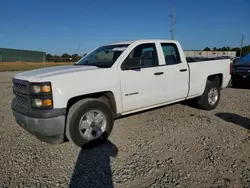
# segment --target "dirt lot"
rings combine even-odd
[[[59,145],[50,145],[41,142],[18,126],[13,119],[10,106],[12,97],[11,78],[14,73],[0,73],[0,144],[0,187],[69,187],[119,187],[143,188],[148,187],[153,188],[166,187],[250,187],[250,89],[224,89],[220,103],[216,110],[207,112],[180,103],[168,106],[122,118],[116,121],[113,132],[108,142],[93,149],[83,150],[79,149],[70,143]]]
[[[7,62],[1,63],[0,61],[0,71],[22,71],[35,69],[47,67],[51,67],[63,65],[74,64],[73,62],[62,62],[57,63],[51,62],[35,62],[31,63],[19,62]]]

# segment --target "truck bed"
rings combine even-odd
[[[218,60],[225,59],[230,59],[230,57],[229,57],[223,56],[225,57],[219,57],[211,58],[197,57],[186,57],[186,61],[189,63],[192,63],[204,61]]]
[[[227,59],[209,60],[211,59],[204,61],[198,61],[194,63],[188,63],[190,73],[190,77],[189,90],[188,98],[192,98],[192,97],[201,95],[204,91],[208,75],[213,75],[217,74],[222,76],[222,80],[221,87],[223,88],[227,87],[231,77],[230,72],[230,66],[231,60]]]

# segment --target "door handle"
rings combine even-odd
[[[187,71],[187,69],[181,69],[178,71],[183,72]]]
[[[164,72],[155,72],[154,75],[160,75],[164,74]]]

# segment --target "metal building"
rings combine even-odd
[[[23,50],[16,49],[0,48],[0,62],[15,62],[19,61],[26,62],[44,62],[46,57],[46,53],[44,52],[39,51]]]
[[[236,56],[236,51],[210,51],[194,50],[184,50],[185,56],[188,57],[196,57],[211,58],[227,56],[231,58],[237,57]]]

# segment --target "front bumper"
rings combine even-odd
[[[42,110],[29,110],[23,109],[17,106],[16,103],[15,99],[13,99],[12,104],[12,111],[17,123],[18,124],[27,131],[34,135],[40,140],[47,143],[54,144],[58,144],[64,142],[65,128],[65,119],[66,109]]]
[[[250,75],[241,74],[243,75],[237,74],[233,74],[231,78],[233,83],[237,82],[238,84],[238,82],[245,83],[249,82],[250,80]]]

